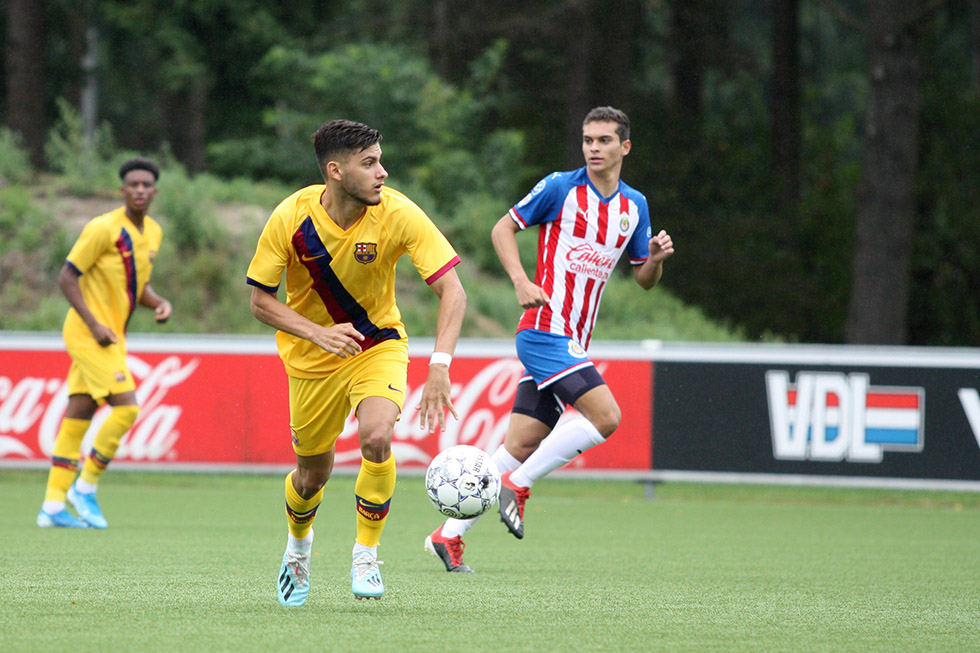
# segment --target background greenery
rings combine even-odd
[[[392,184],[416,199],[446,230],[467,261],[470,293],[495,324],[513,324],[512,303],[487,280],[499,274],[485,235],[492,223],[545,173],[581,164],[574,128],[582,103],[622,105],[632,115],[634,148],[624,168],[624,179],[648,195],[655,226],[669,228],[678,247],[662,284],[671,294],[746,339],[774,336],[787,341],[842,343],[848,307],[863,137],[869,89],[864,0],[799,0],[797,6],[800,100],[800,197],[789,210],[778,203],[785,182],[770,170],[770,147],[773,1],[634,0],[463,3],[452,0],[280,0],[127,0],[18,2],[39,8],[44,32],[36,47],[45,64],[38,124],[55,126],[41,160],[27,166],[5,133],[0,140],[3,247],[9,257],[32,256],[31,237],[20,224],[27,219],[47,230],[58,217],[57,198],[111,191],[116,149],[159,155],[171,151],[156,212],[173,221],[174,293],[204,324],[181,329],[254,328],[227,316],[209,317],[214,305],[241,303],[224,285],[248,240],[233,233],[229,252],[197,260],[186,252],[206,250],[223,232],[205,222],[225,202],[254,204],[267,212],[287,190],[318,181],[308,145],[311,132],[328,117],[353,117],[381,128]],[[980,171],[977,0],[921,2],[922,18],[914,26],[922,79],[907,341],[919,345],[976,345],[980,340],[980,303],[980,198],[974,181]],[[1,263],[5,314],[25,304],[47,310],[46,297],[20,298],[23,278],[43,271],[16,271],[17,259]],[[98,82],[98,126],[80,143],[81,120],[71,112],[87,83]],[[666,332],[686,340],[727,336],[684,326]],[[90,71],[82,67],[88,36],[97,36],[97,61]],[[6,324],[31,324],[31,316],[2,316]],[[642,307],[666,303],[660,289]],[[607,328],[611,308],[606,301],[599,329]],[[276,191],[256,197],[252,183]],[[697,82],[696,95],[679,83]],[[11,110],[0,100],[0,118]]]
[[[153,287],[174,302],[175,314],[165,326],[155,325],[151,311],[137,310],[130,323],[130,331],[201,333],[266,333],[270,330],[251,316],[245,273],[260,231],[271,210],[292,190],[281,181],[257,182],[247,178],[222,178],[206,172],[191,176],[165,149],[159,153],[164,169],[151,214],[161,221],[166,235],[154,269]],[[76,112],[62,104],[62,117],[49,139],[49,152],[57,152],[59,171],[38,177],[23,174],[25,156],[8,130],[0,129],[0,170],[14,171],[0,193],[0,330],[60,330],[68,305],[58,289],[56,279],[63,261],[88,216],[78,216],[74,223],[60,219],[80,197],[100,201],[111,208],[118,197],[118,164],[134,152],[119,149],[108,131],[102,135],[103,145],[98,149],[87,146]],[[510,207],[488,190],[481,200],[471,196],[459,211],[443,210],[426,189],[392,178],[391,186],[409,191],[453,240],[464,261],[459,270],[470,301],[463,335],[470,337],[509,337],[513,332],[520,313],[510,282],[500,272],[489,242],[489,225]],[[701,311],[660,288],[646,296],[623,265],[608,287],[595,337],[599,339],[645,339],[732,341],[745,339],[745,333],[708,318]],[[399,305],[410,334],[433,337],[438,303],[406,258],[399,263]],[[523,238],[527,268],[533,271],[534,237]]]
[[[421,476],[400,475],[379,553],[387,593],[381,601],[355,601],[349,591],[350,552],[354,535],[353,476],[338,476],[328,484],[317,518],[309,600],[303,608],[283,609],[273,591],[285,538],[281,476],[182,475],[115,472],[105,480],[99,496],[110,524],[106,531],[38,530],[33,524],[44,484],[44,472],[5,472],[0,480],[0,647],[5,651],[273,651],[303,647],[339,651],[452,651],[486,647],[499,651],[767,651],[771,650],[884,651],[964,651],[980,649],[980,494],[665,484],[650,501],[639,483],[548,480],[536,486],[527,507],[526,537],[517,542],[491,514],[467,534],[465,558],[476,574],[447,574],[442,563],[423,552],[423,540],[442,520],[425,498]]]

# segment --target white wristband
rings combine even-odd
[[[451,366],[452,358],[453,358],[451,354],[444,352],[433,352],[430,358],[429,365],[438,364],[442,364],[447,366],[447,367]]]

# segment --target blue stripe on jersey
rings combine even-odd
[[[130,304],[125,323],[127,328],[130,319],[136,307],[138,290],[138,282],[134,248],[132,240],[126,229],[122,229],[119,237],[116,242],[117,249],[122,259],[123,266],[126,276],[127,293]]]
[[[362,351],[382,341],[401,338],[396,329],[392,328],[381,329],[370,320],[366,311],[343,285],[330,266],[332,258],[320,239],[313,223],[312,217],[308,216],[293,235],[292,242],[300,258],[301,263],[306,267],[313,279],[313,288],[320,297],[335,323],[351,322],[358,332],[365,336],[365,340],[361,343]]]

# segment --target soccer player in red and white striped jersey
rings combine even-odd
[[[653,236],[646,197],[619,179],[623,163],[631,148],[629,118],[621,111],[608,106],[590,110],[583,122],[582,143],[585,166],[575,171],[554,173],[543,179],[492,228],[492,240],[503,267],[514,284],[517,300],[524,310],[516,335],[517,352],[526,369],[520,380],[505,441],[492,456],[503,477],[499,508],[501,518],[515,537],[524,537],[523,508],[534,483],[588,449],[603,442],[617,429],[622,415],[616,401],[586,353],[606,285],[623,253],[627,252],[637,284],[648,291],[661,279],[664,260],[675,252],[671,237],[663,229]],[[462,561],[462,536],[476,520],[449,520],[426,539],[426,549],[442,558],[448,571],[472,571]],[[521,263],[516,235],[534,225],[538,228],[537,266],[534,281],[530,280]],[[582,416],[557,425],[567,404],[573,405]]]

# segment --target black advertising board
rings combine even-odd
[[[866,349],[788,347],[734,350],[708,349],[668,349],[654,358],[653,469],[747,475],[796,475],[808,477],[859,477],[980,482],[980,356],[973,350]]]

